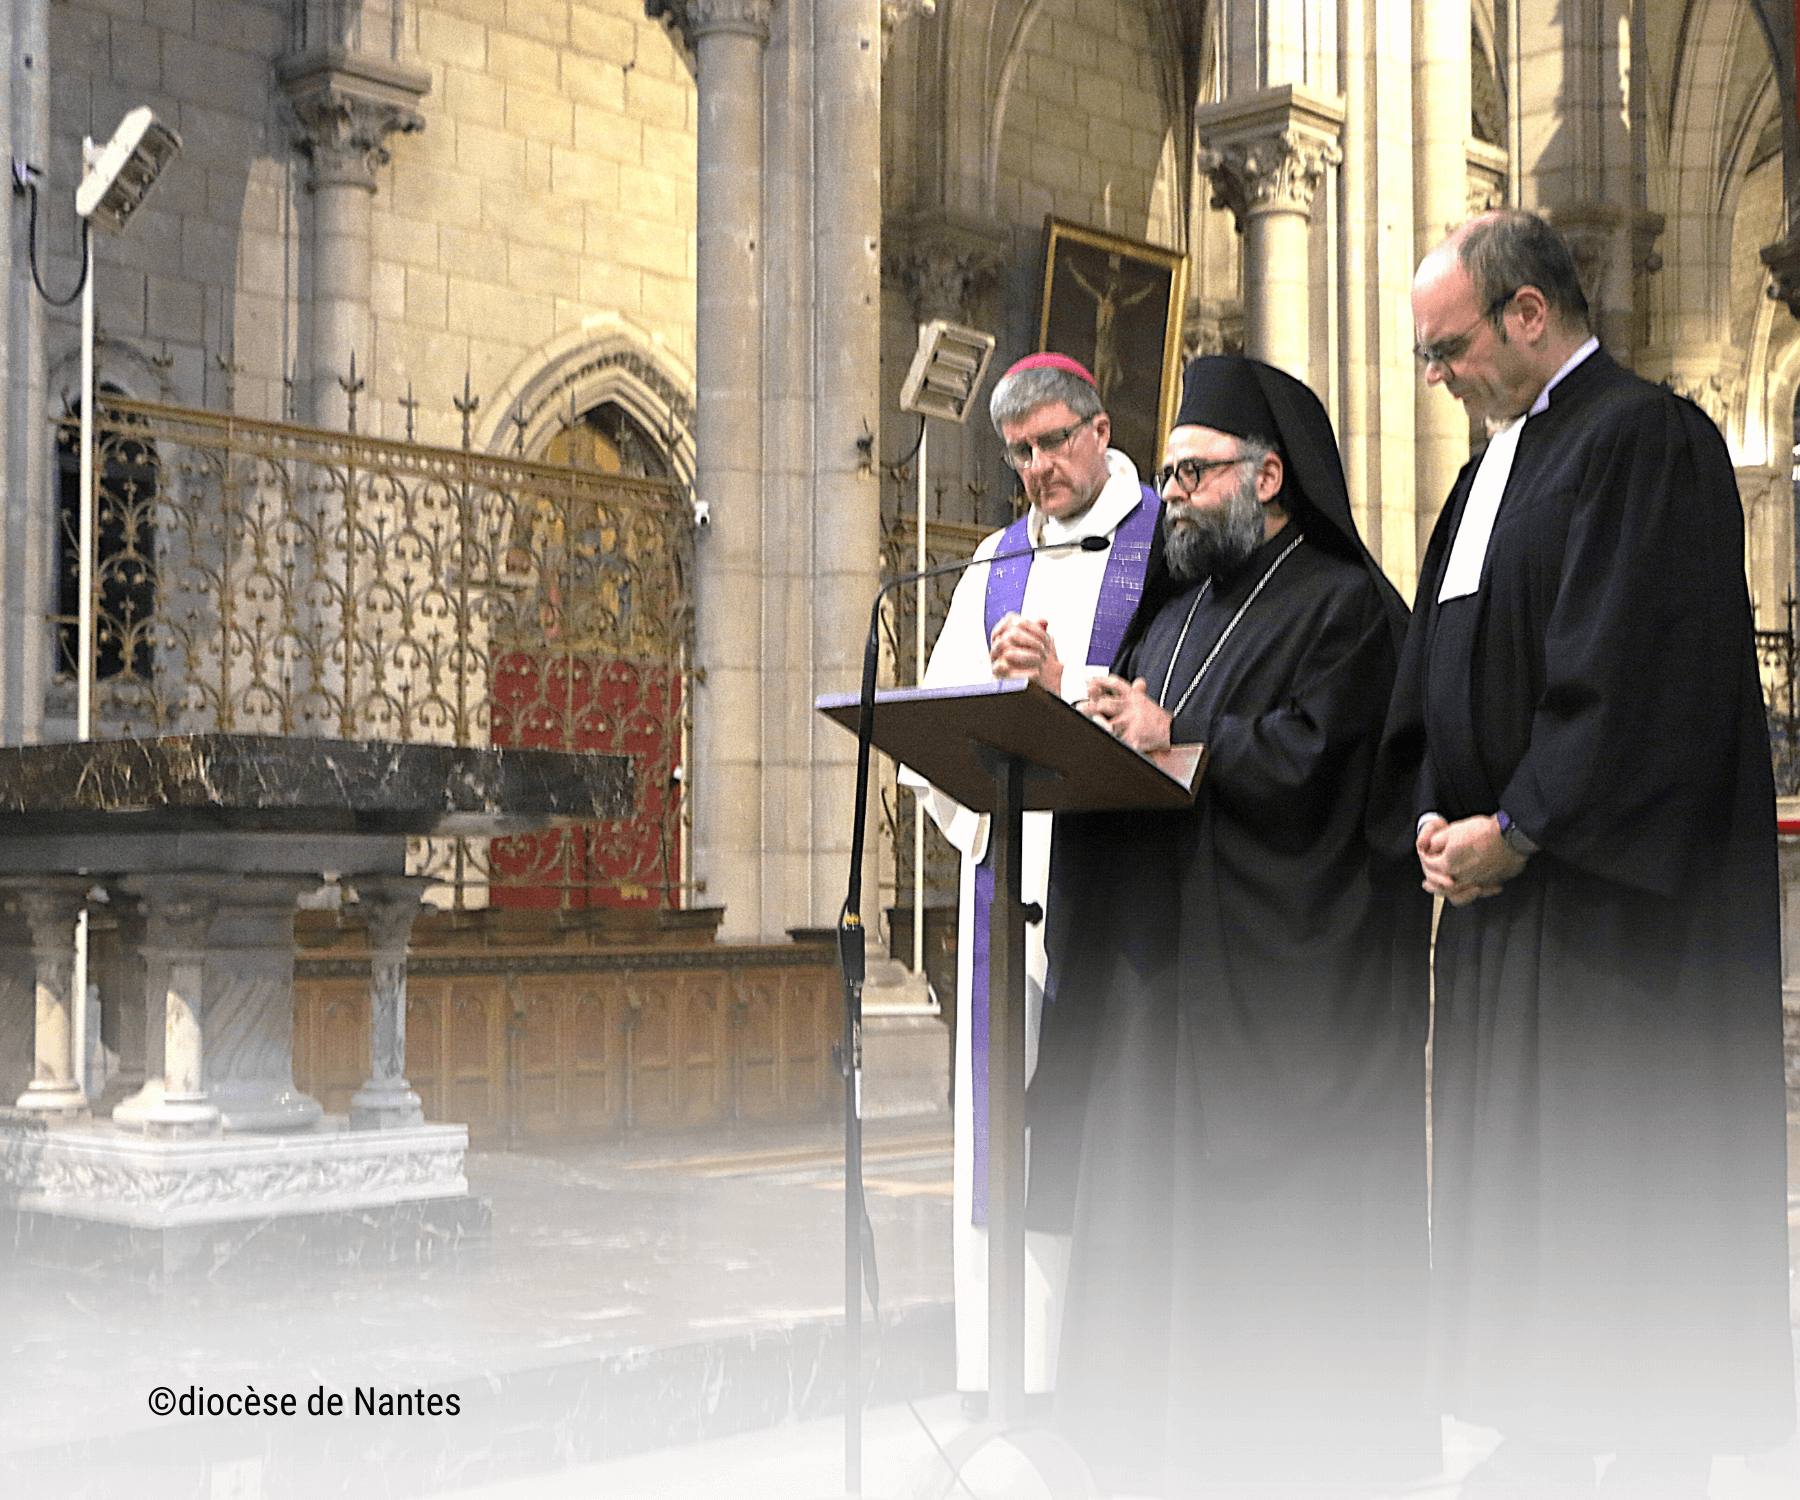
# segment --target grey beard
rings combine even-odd
[[[1255,475],[1247,475],[1232,495],[1224,512],[1196,512],[1185,507],[1178,513],[1165,506],[1163,524],[1165,540],[1165,562],[1172,576],[1179,582],[1192,583],[1207,577],[1222,578],[1239,569],[1264,541],[1264,516],[1256,494]],[[1188,523],[1177,527],[1172,521],[1177,513]]]

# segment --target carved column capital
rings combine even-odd
[[[376,172],[392,158],[386,144],[389,136],[421,131],[426,121],[414,106],[429,91],[430,77],[424,70],[327,46],[285,59],[277,65],[278,79],[300,129],[292,142],[313,164],[308,190],[345,185],[373,193],[377,187]]]
[[[1189,302],[1185,311],[1183,333],[1184,359],[1202,355],[1243,354],[1245,345],[1243,304],[1239,299],[1196,299]]]
[[[1592,304],[1601,305],[1608,291],[1608,276],[1618,270],[1630,278],[1660,271],[1662,262],[1654,247],[1664,228],[1664,216],[1653,211],[1628,209],[1606,204],[1568,204],[1545,207],[1542,212],[1568,247],[1584,291]]]
[[[1664,259],[1654,246],[1665,228],[1664,215],[1645,211],[1635,215],[1630,231],[1632,272],[1635,277],[1654,274],[1663,269]]]
[[[644,12],[648,18],[658,20],[679,44],[691,65],[697,54],[697,43],[703,37],[722,32],[749,36],[761,43],[767,44],[774,0],[644,0]]]
[[[1509,176],[1510,160],[1506,150],[1472,137],[1465,144],[1467,217],[1505,206]],[[1445,225],[1442,232],[1447,236],[1457,225]]]
[[[1214,208],[1230,208],[1241,232],[1249,218],[1272,213],[1288,213],[1310,218],[1314,197],[1325,172],[1343,160],[1338,141],[1344,114],[1340,103],[1294,84],[1196,109],[1196,132],[1201,144],[1196,163],[1212,179]]]
[[[1673,371],[1660,383],[1666,388],[1698,405],[1718,426],[1723,427],[1728,419],[1735,393],[1732,383],[1719,373],[1701,374]]]
[[[981,326],[980,305],[998,287],[1008,262],[1001,232],[933,217],[890,228],[887,239],[893,247],[884,259],[884,274],[907,293],[916,321],[923,323],[940,318],[967,326]]]
[[[1795,318],[1800,318],[1800,233],[1791,233],[1781,240],[1762,248],[1759,255],[1770,276],[1770,283],[1767,288],[1768,297],[1783,304]]]
[[[882,39],[882,58],[884,65],[890,52],[893,35],[900,23],[909,19],[934,17],[936,10],[936,0],[880,0],[880,23]]]

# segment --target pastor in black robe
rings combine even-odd
[[[1383,783],[1396,788],[1395,845],[1427,810],[1452,820],[1502,810],[1540,849],[1498,895],[1444,910],[1437,935],[1434,1061],[1433,1364],[1444,1409],[1507,1433],[1601,1451],[1622,1446],[1731,1452],[1779,1444],[1795,1419],[1788,1320],[1779,938],[1771,765],[1743,568],[1743,523],[1730,457],[1715,427],[1694,405],[1634,376],[1597,351],[1552,388],[1547,410],[1525,421],[1476,593],[1439,604],[1440,580],[1477,464],[1464,469],[1430,539],[1384,747]]]
[[[1305,533],[1264,584],[1170,730],[1173,743],[1204,742],[1210,757],[1191,812],[1058,815],[1052,866],[1048,943],[1052,981],[1027,1108],[1031,1129],[1028,1223],[1074,1234],[1057,1376],[1056,1413],[1105,1485],[1175,1497],[1213,1480],[1278,1478],[1308,1496],[1381,1489],[1437,1468],[1437,1429],[1423,1402],[1422,1360],[1426,1262],[1424,1057],[1429,906],[1410,867],[1375,859],[1364,834],[1364,797],[1405,624],[1405,609],[1356,538],[1327,419],[1310,392],[1268,371],[1286,469],[1287,525],[1199,601],[1173,669],[1172,703],[1277,557]],[[1141,605],[1113,670],[1160,686],[1198,590],[1169,576],[1158,540]]]

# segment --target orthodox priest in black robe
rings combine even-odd
[[[1046,999],[1037,1070],[1029,1092],[1028,1223],[1074,1235],[1056,1382],[1056,1416],[1107,1487],[1168,1497],[1253,1493],[1307,1498],[1374,1493],[1437,1467],[1437,1424],[1423,1406],[1422,1355],[1426,1262],[1424,1057],[1429,906],[1411,864],[1375,858],[1365,835],[1365,796],[1406,620],[1405,606],[1357,537],[1328,415],[1309,389],[1273,368],[1240,357],[1195,360],[1157,482],[1166,510],[1140,604],[1110,675],[1093,683],[1085,710],[1135,747],[1204,743],[1209,755],[1191,811],[1058,815],[1047,922],[1053,992]]]
[[[1466,1497],[1594,1495],[1594,1455],[1616,1451],[1602,1494],[1704,1497],[1709,1455],[1779,1445],[1794,1421],[1788,1317],[1777,869],[1771,765],[1743,567],[1743,522],[1730,456],[1713,423],[1694,405],[1619,368],[1587,334],[1587,308],[1567,252],[1532,215],[1505,213],[1474,220],[1421,265],[1412,300],[1427,371],[1496,432],[1485,455],[1463,470],[1429,542],[1383,750],[1382,785],[1400,787],[1392,843],[1415,842],[1429,887],[1448,898],[1437,933],[1434,1058],[1433,1363],[1442,1406],[1504,1435],[1500,1451],[1464,1488]]]

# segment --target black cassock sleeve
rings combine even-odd
[[[1542,636],[1542,681],[1526,749],[1500,794],[1500,806],[1547,851],[1597,876],[1665,894],[1673,894],[1708,840],[1722,833],[1720,808],[1731,796],[1746,650],[1752,649],[1743,566],[1742,514],[1730,458],[1715,428],[1690,402],[1659,394],[1603,412],[1580,466],[1555,471],[1577,487],[1531,515],[1550,528],[1565,514],[1568,525]]]

